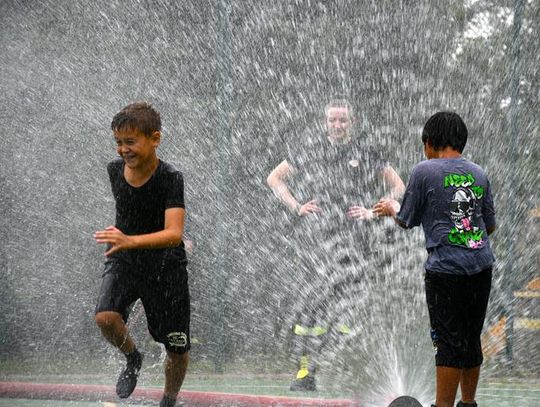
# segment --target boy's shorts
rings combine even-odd
[[[116,257],[109,258],[105,263],[100,292],[95,312],[112,311],[120,313],[126,323],[132,304],[139,298],[144,307],[148,325],[148,330],[156,342],[163,343],[167,350],[176,353],[186,353],[190,348],[190,300],[186,267],[186,261],[181,259],[170,251],[166,250],[159,260],[154,256],[146,259],[136,258],[132,256]]]
[[[480,338],[484,322],[491,287],[492,269],[491,268],[470,276],[437,273],[426,271],[425,278],[426,295],[431,327],[431,336],[436,352],[435,360],[437,366],[442,366],[458,368],[470,368],[479,366],[483,363],[483,358]]]

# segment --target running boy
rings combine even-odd
[[[453,407],[459,385],[461,389],[461,399],[457,407],[476,406],[475,395],[483,358],[480,339],[491,287],[492,267],[494,260],[488,237],[496,228],[494,207],[489,181],[482,168],[461,156],[468,137],[467,128],[458,114],[450,112],[439,112],[432,116],[423,127],[422,140],[427,160],[420,163],[413,170],[401,204],[394,200],[384,199],[374,206],[374,211],[381,216],[393,216],[400,227],[407,228],[423,225],[428,256],[425,266],[425,288],[431,328],[431,337],[436,350],[436,407]]]
[[[129,334],[126,324],[131,304],[139,298],[142,302],[146,313],[149,331],[156,342],[164,344],[167,354],[165,362],[165,388],[160,407],[173,407],[186,373],[188,364],[190,307],[186,256],[182,239],[185,213],[183,175],[171,165],[159,159],[156,154],[161,135],[161,116],[150,104],[139,102],[127,106],[114,116],[111,126],[117,146],[117,151],[120,157],[110,162],[107,168],[116,205],[116,224],[94,233],[94,238],[98,243],[107,245],[105,265],[95,318],[96,322],[105,338],[127,356],[127,364],[117,380],[116,391],[120,398],[130,397],[136,385],[143,358]]]

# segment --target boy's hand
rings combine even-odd
[[[93,236],[98,244],[110,244],[111,246],[109,250],[105,252],[105,255],[108,256],[116,252],[123,250],[129,249],[131,246],[131,237],[125,234],[117,228],[113,226],[109,226],[104,230],[100,231],[96,231]]]
[[[308,202],[299,206],[297,213],[301,217],[309,215],[313,213],[319,213],[323,210],[317,206],[316,201],[317,200],[312,200]]]
[[[364,220],[368,220],[372,219],[376,216],[375,215],[373,211],[362,206],[352,206],[347,210],[346,214],[347,218],[351,219]]]
[[[378,216],[386,216],[395,217],[400,210],[400,206],[399,202],[393,199],[389,198],[382,198],[378,203],[373,206],[373,212]]]

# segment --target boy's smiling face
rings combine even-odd
[[[124,161],[126,166],[131,169],[142,169],[156,158],[156,149],[160,141],[160,131],[153,132],[151,136],[147,136],[137,129],[127,128],[119,130],[113,132],[117,147],[117,152]]]

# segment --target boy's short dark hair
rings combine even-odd
[[[138,130],[147,136],[151,136],[156,131],[161,131],[161,122],[160,113],[152,106],[148,103],[144,102],[136,102],[126,106],[112,118],[111,129],[114,131],[118,131],[128,129]]]
[[[442,111],[434,114],[429,118],[424,127],[422,134],[422,141],[425,145],[427,143],[436,150],[443,149],[448,146],[461,153],[462,153],[467,141],[468,135],[467,127],[461,118],[457,113],[445,111]]]

